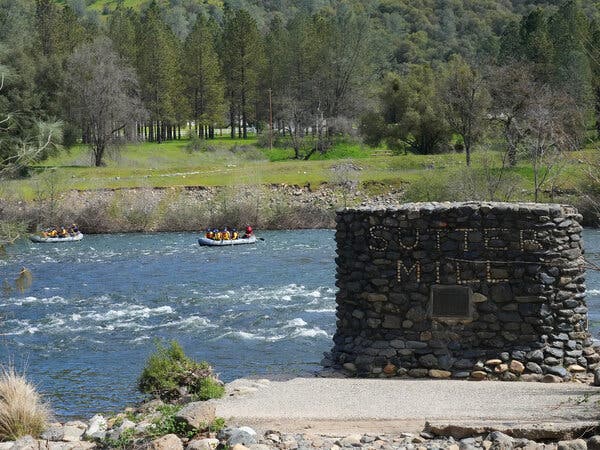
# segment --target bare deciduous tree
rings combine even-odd
[[[348,203],[348,197],[356,192],[359,182],[359,173],[362,169],[350,161],[337,164],[331,167],[331,169],[333,176],[333,181],[339,188],[341,192],[343,207],[346,208]]]
[[[113,50],[111,41],[107,38],[101,37],[88,44],[84,44],[76,50],[67,62],[66,87],[68,108],[71,116],[80,126],[86,141],[91,147],[94,166],[101,166],[107,150],[126,139],[131,133],[124,133],[125,127],[134,125],[136,120],[141,120],[145,115],[139,96],[137,79],[134,70],[126,65],[125,61]]]
[[[521,124],[519,132],[523,137],[523,151],[532,166],[533,174],[534,201],[538,201],[543,186],[557,176],[565,162],[565,152],[578,148],[579,138],[579,132],[582,128],[583,116],[572,98],[556,91],[546,85],[538,85],[529,105],[524,113],[524,120]]]
[[[492,99],[490,110],[490,119],[494,122],[500,124],[501,132],[506,144],[506,152],[510,166],[515,166],[517,162],[517,151],[520,143],[524,136],[522,134],[523,130],[520,124],[524,119],[524,115],[528,109],[531,101],[536,95],[532,69],[528,64],[521,62],[511,62],[499,67],[493,67],[487,75],[489,89]]]

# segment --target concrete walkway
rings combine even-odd
[[[421,431],[427,421],[442,421],[459,424],[477,423],[481,424],[528,425],[589,423],[600,418],[600,407],[596,404],[600,397],[600,388],[574,383],[551,384],[518,382],[481,382],[450,380],[344,379],[318,378],[296,378],[287,381],[237,380],[228,385],[228,396],[217,403],[217,415],[226,418],[229,424],[253,426],[259,430],[274,429],[290,432],[306,430],[317,433],[328,433]]]

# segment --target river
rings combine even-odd
[[[147,357],[154,349],[156,339],[178,340],[190,356],[210,362],[225,382],[243,376],[285,377],[313,372],[318,369],[323,352],[330,350],[335,329],[335,251],[334,232],[330,230],[261,232],[264,240],[254,245],[219,248],[198,247],[194,233],[88,235],[80,243],[38,244],[22,242],[10,248],[7,256],[0,261],[0,279],[13,279],[22,265],[30,269],[34,277],[32,287],[25,293],[0,296],[0,363],[12,362],[29,377],[44,394],[60,419],[89,418],[95,413],[117,411],[141,398],[136,389],[136,381]],[[600,329],[600,274],[591,271],[588,275],[588,301],[590,308],[590,327],[595,337]],[[584,234],[589,258],[600,261],[600,230],[586,230]]]

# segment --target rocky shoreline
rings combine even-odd
[[[523,438],[514,438],[499,431],[458,439],[451,436],[436,436],[426,431],[416,434],[403,432],[396,434],[352,434],[336,437],[302,433],[293,434],[271,431],[259,436],[256,431],[249,427],[227,428],[214,437],[207,437],[189,440],[180,438],[174,434],[168,434],[143,444],[138,444],[132,447],[109,447],[99,446],[92,441],[76,439],[78,433],[65,434],[61,440],[35,439],[29,436],[22,438],[17,441],[0,443],[0,450],[84,450],[102,448],[128,448],[158,450],[211,450],[220,449],[243,450],[291,450],[312,449],[335,450],[347,449],[400,450],[433,450],[437,449],[458,450],[508,450],[513,449],[536,450],[600,450],[600,435],[554,442],[538,442]],[[66,429],[83,431],[82,436],[86,433],[79,422],[69,422],[62,427]]]

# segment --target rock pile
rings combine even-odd
[[[574,379],[587,382],[600,362],[600,357],[592,345],[587,323],[581,217],[572,207],[558,205],[493,203],[428,203],[406,204],[396,208],[362,208],[340,211],[337,217],[338,268],[337,273],[337,309],[338,325],[332,352],[324,361],[325,365],[352,376],[458,378],[544,381],[551,382]]]
[[[402,450],[434,450],[438,449],[459,450],[509,450],[514,449],[537,450],[600,450],[600,435],[594,435],[586,439],[581,438],[552,442],[538,442],[524,438],[514,438],[499,431],[459,438],[448,436],[440,436],[424,431],[418,434],[410,433],[386,434],[352,434],[341,436],[326,436],[308,432],[286,433],[270,430],[261,435],[249,427],[225,428],[215,437],[181,438],[172,433],[149,440],[133,443],[116,442],[112,445],[95,441],[81,440],[89,438],[92,420],[89,425],[79,422],[70,422],[64,425],[53,424],[42,439],[37,440],[28,436],[13,442],[0,442],[0,450],[82,450],[110,448],[145,450],[213,450],[220,449],[243,450],[299,450],[306,449],[339,450],[343,449]]]

